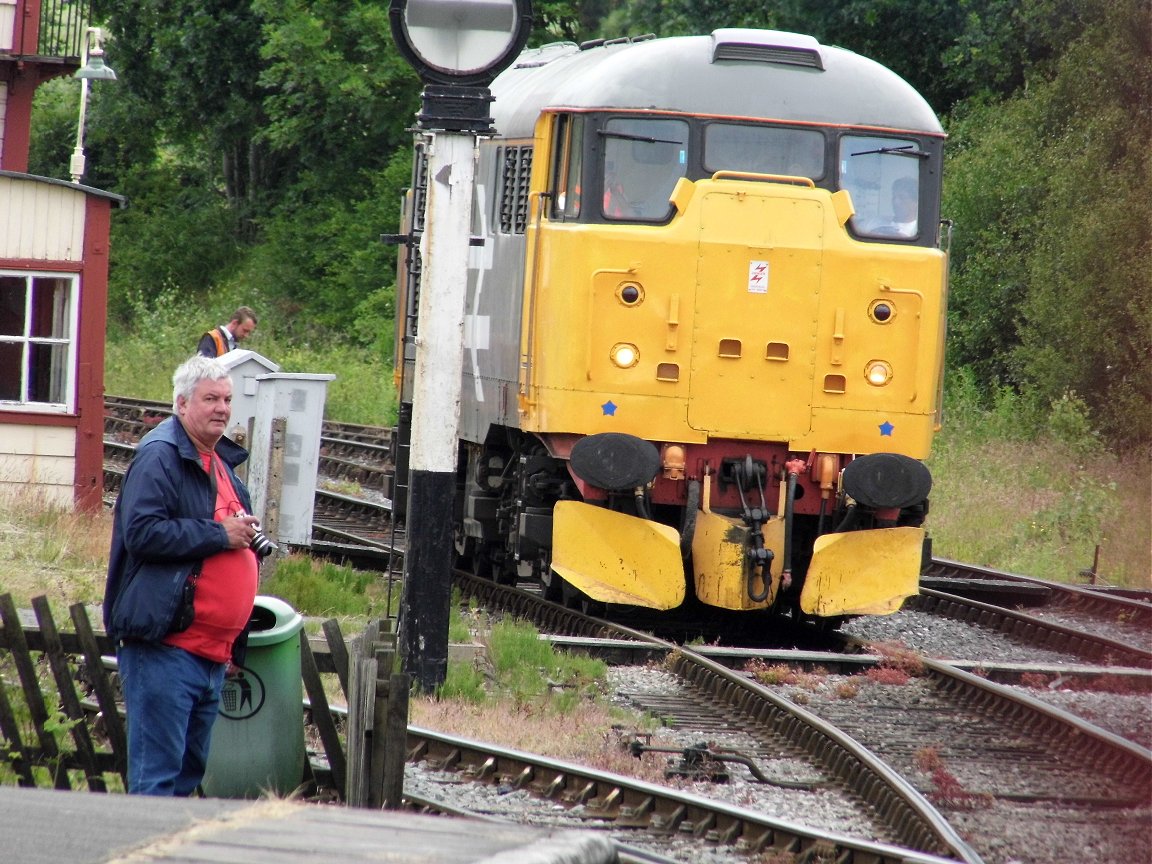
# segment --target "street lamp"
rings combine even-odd
[[[418,133],[425,141],[428,183],[424,228],[419,239],[422,273],[417,313],[404,583],[400,632],[403,666],[424,693],[434,692],[446,679],[449,610],[454,549],[451,521],[455,491],[466,288],[477,135],[492,133],[492,118],[487,116],[492,97],[487,85],[520,54],[531,27],[531,0],[390,0],[390,20],[394,41],[424,83]]]
[[[78,183],[85,172],[86,160],[83,147],[90,80],[116,80],[117,76],[113,70],[103,63],[103,32],[100,28],[90,27],[86,30],[82,51],[82,65],[73,76],[81,80],[81,97],[75,148],[70,161],[70,175],[73,183]]]

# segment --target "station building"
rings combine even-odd
[[[103,480],[104,347],[106,335],[109,246],[112,210],[125,206],[125,198],[66,179],[27,174],[33,98],[38,86],[53,78],[73,75],[82,65],[90,21],[90,0],[0,0],[0,494],[28,488],[51,503],[93,509],[101,505]],[[80,115],[81,83],[77,81],[78,124]]]

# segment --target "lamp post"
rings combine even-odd
[[[455,490],[466,286],[477,136],[494,131],[487,109],[492,100],[488,85],[521,52],[531,26],[531,0],[390,0],[390,19],[393,36],[402,55],[414,68],[424,84],[417,132],[426,140],[429,184],[420,250],[423,266],[417,316],[407,530],[400,637],[403,666],[424,693],[432,693],[444,682],[447,668],[448,622],[454,549],[451,520]]]
[[[82,65],[73,76],[81,80],[81,98],[75,147],[70,162],[70,174],[73,183],[78,183],[85,173],[86,159],[83,146],[90,80],[116,80],[116,73],[103,63],[103,32],[101,28],[91,27],[86,29],[82,50]]]

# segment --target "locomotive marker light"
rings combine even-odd
[[[532,21],[530,0],[391,0],[389,12],[392,34],[400,52],[424,82],[418,133],[426,139],[428,188],[424,228],[419,240],[423,269],[418,307],[411,438],[407,535],[400,631],[403,666],[424,693],[434,692],[446,678],[451,575],[453,559],[452,514],[455,491],[464,335],[464,318],[477,136],[493,132],[488,85],[519,53],[526,42]]]

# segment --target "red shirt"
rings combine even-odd
[[[249,622],[258,586],[258,557],[249,548],[224,550],[205,559],[196,582],[193,623],[187,630],[166,636],[163,643],[183,648],[193,654],[217,662],[226,662],[230,659],[233,643]],[[209,459],[215,473],[217,490],[214,519],[219,521],[234,515],[241,507],[230,479],[219,459],[212,454],[200,454],[205,470],[209,470]]]

